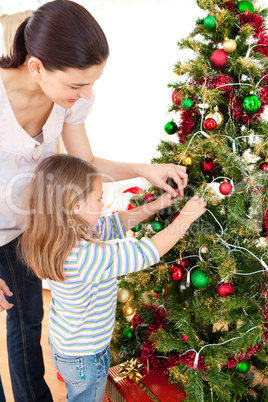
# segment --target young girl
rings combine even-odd
[[[171,164],[156,165],[129,163],[119,163],[96,157],[92,151],[85,128],[85,119],[92,109],[94,98],[93,84],[101,77],[109,55],[109,48],[104,32],[89,12],[77,2],[63,0],[46,2],[21,24],[16,33],[10,55],[0,57],[0,239],[0,278],[6,282],[14,295],[6,299],[15,306],[7,311],[7,340],[10,374],[15,402],[52,402],[52,397],[44,378],[44,367],[40,342],[43,313],[42,292],[42,283],[36,276],[26,275],[26,267],[17,259],[16,246],[23,229],[25,215],[21,196],[26,191],[28,176],[44,157],[56,152],[58,139],[61,134],[67,152],[90,162],[102,172],[116,181],[141,176],[170,193],[174,190],[165,181],[170,175],[178,185],[182,194],[187,182],[186,168]]]
[[[21,252],[24,262],[41,279],[47,279],[52,295],[49,324],[49,337],[53,362],[65,381],[68,391],[68,401],[102,402],[108,373],[110,354],[109,347],[114,325],[116,304],[116,277],[138,271],[158,262],[160,257],[173,247],[196,219],[205,212],[205,200],[197,196],[193,197],[185,206],[173,223],[150,239],[145,237],[138,241],[133,238],[126,238],[126,231],[130,229],[160,209],[166,208],[175,202],[167,192],[157,200],[129,211],[114,214],[110,217],[100,218],[102,206],[102,181],[99,173],[92,165],[78,158],[66,155],[54,155],[41,161],[31,181],[29,191],[29,213],[27,225],[20,242]]]

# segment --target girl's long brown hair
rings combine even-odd
[[[22,260],[39,278],[43,279],[47,278],[56,281],[64,281],[65,277],[63,265],[75,242],[83,238],[88,240],[90,235],[89,233],[90,229],[87,223],[77,215],[73,213],[73,208],[76,202],[87,197],[94,187],[94,182],[100,175],[96,169],[90,164],[78,158],[65,154],[58,154],[49,157],[40,162],[35,171],[29,186],[28,207],[29,213],[26,220],[26,229],[20,240],[18,249],[19,255]]]

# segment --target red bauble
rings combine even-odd
[[[215,167],[216,166],[214,160],[211,158],[207,158],[201,162],[200,167],[200,168],[203,173],[203,174],[207,175],[211,174]]]
[[[130,188],[129,188],[123,191],[122,193],[128,193],[135,194],[139,194],[143,191],[142,188],[138,187],[139,186],[135,186]]]
[[[205,130],[210,131],[215,129],[217,125],[217,122],[212,118],[208,118],[204,121],[203,125]]]
[[[127,210],[130,210],[135,208],[135,205],[134,205],[130,203],[127,205]]]
[[[174,90],[172,94],[172,101],[174,105],[179,105],[181,104],[181,100],[182,94],[181,96],[181,91],[177,90],[178,91]]]
[[[172,222],[173,221],[180,215],[180,212],[176,213],[172,218]]]
[[[186,335],[182,335],[182,339],[183,341],[188,343],[189,341],[187,336]]]
[[[187,269],[188,268],[190,264],[188,259],[187,258],[183,258],[180,262],[179,265],[182,266],[182,267]]]
[[[179,264],[174,264],[170,269],[169,271],[170,277],[173,281],[181,281],[185,278],[187,274],[187,270],[182,266]]]
[[[154,194],[153,194],[150,192],[144,195],[144,200],[147,204],[148,203],[152,202],[155,198]]]
[[[231,194],[233,190],[233,187],[230,182],[223,182],[219,187],[219,189],[220,193],[226,196]]]
[[[234,289],[231,283],[225,283],[223,282],[218,285],[216,290],[219,295],[219,296],[224,297],[229,296],[227,295],[232,295],[234,293]]]
[[[268,162],[262,162],[259,166],[259,170],[266,171],[264,172],[268,171]]]
[[[212,54],[210,59],[212,66],[219,69],[224,68],[227,66],[228,62],[228,58],[229,54],[222,49],[216,49]]]

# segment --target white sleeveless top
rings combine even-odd
[[[8,97],[0,75],[0,246],[8,243],[20,235],[23,231],[25,217],[28,213],[25,207],[27,185],[36,166],[42,159],[56,152],[57,143],[64,123],[71,124],[80,124],[84,122],[89,112],[91,112],[94,99],[94,94],[92,91],[92,96],[90,100],[79,99],[69,110],[65,109],[55,104],[41,132],[37,137],[33,138],[20,126],[16,119],[8,99]]]

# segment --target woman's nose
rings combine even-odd
[[[84,99],[88,99],[87,100],[91,98],[92,91],[92,87],[90,86],[86,87],[84,87],[80,89],[79,93],[79,97]]]

